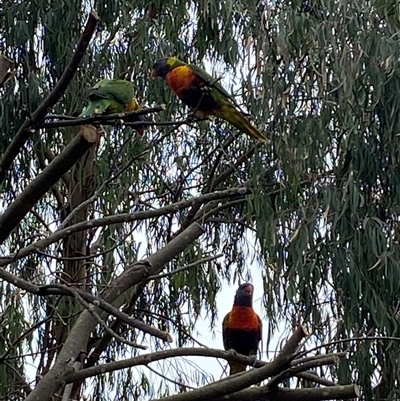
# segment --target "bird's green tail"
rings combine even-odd
[[[223,119],[227,121],[237,128],[241,131],[247,134],[261,142],[265,143],[269,141],[263,134],[254,127],[251,124],[243,115],[243,114],[236,109],[233,105],[229,104],[230,105],[225,105],[215,112],[216,116]]]

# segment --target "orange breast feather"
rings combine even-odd
[[[168,83],[171,88],[178,96],[186,89],[191,86],[193,82],[196,78],[196,75],[192,71],[189,66],[179,66],[174,69],[167,74],[166,79]]]
[[[260,329],[260,320],[258,316],[254,311],[252,307],[242,306],[234,306],[229,314],[229,318],[227,322],[227,327],[231,329],[248,330],[256,330]]]

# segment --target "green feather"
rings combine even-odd
[[[216,93],[210,92],[214,95],[216,95],[218,100],[223,101],[225,97],[231,101],[238,107],[236,102],[232,95],[227,92],[219,82],[219,79],[214,77],[209,74],[204,70],[197,66],[193,64],[188,64],[174,57],[168,57],[168,63],[171,67],[184,66],[189,66],[194,73],[206,82],[212,88],[216,89]],[[224,96],[217,96],[222,95]]]
[[[195,74],[205,81],[206,81],[209,86],[216,89],[219,93],[223,95],[223,97],[227,98],[231,101],[236,105],[236,103],[234,99],[222,86],[219,82],[219,79],[212,76],[198,66],[191,64],[189,64],[190,67]]]
[[[89,89],[89,104],[80,115],[80,117],[85,117],[100,114],[120,113],[126,110],[126,106],[131,102],[134,97],[134,88],[131,82],[124,80],[114,80],[104,79],[95,84],[93,88]]]

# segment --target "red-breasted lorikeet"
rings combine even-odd
[[[132,83],[126,80],[114,79],[103,79],[94,85],[94,87],[89,89],[89,104],[80,115],[80,117],[85,117],[102,114],[120,113],[130,111],[141,110],[142,108],[138,103],[134,95],[134,87]],[[134,129],[141,135],[143,135],[145,127],[143,126],[139,126]],[[138,116],[132,119],[132,121],[145,121],[145,118]]]
[[[250,123],[247,119],[236,107],[232,96],[223,88],[219,82],[205,71],[194,65],[189,65],[181,61],[174,57],[166,57],[158,60],[154,63],[151,76],[165,78],[169,86],[180,99],[194,112],[195,116],[202,118],[212,115],[227,121],[240,130],[261,142],[268,142],[267,138],[253,126]]]
[[[222,328],[224,348],[228,350],[232,349],[238,353],[248,356],[256,356],[259,343],[262,337],[262,323],[260,318],[255,312],[252,305],[253,294],[254,288],[252,284],[248,283],[241,284],[236,293],[232,310],[227,314],[223,320]],[[240,372],[245,371],[247,366],[233,360],[228,361],[230,368],[230,375]]]

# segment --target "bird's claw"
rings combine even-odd
[[[237,357],[238,353],[233,349],[229,349],[228,354],[228,356],[233,358]]]

